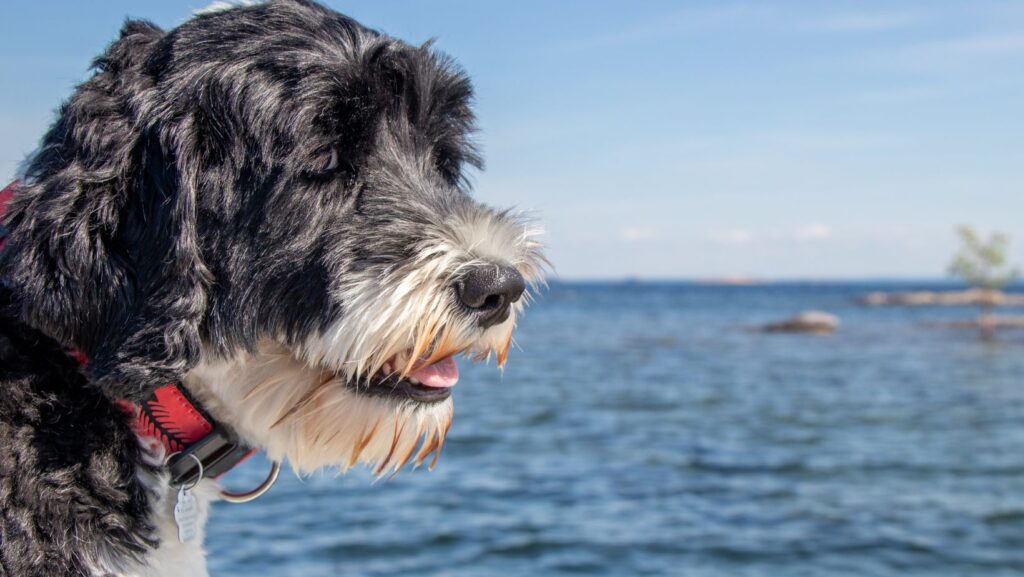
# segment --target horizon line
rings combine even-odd
[[[567,277],[553,276],[548,278],[548,284],[599,282],[603,283],[654,282],[670,282],[742,286],[749,285],[791,283],[842,283],[846,282],[907,283],[917,282],[924,283],[939,283],[955,285],[971,286],[963,280],[947,276],[904,276],[878,275],[813,277],[809,276],[752,277],[712,276],[658,276],[627,275],[623,276],[571,276]],[[1018,279],[1007,286],[1024,285],[1024,279]]]

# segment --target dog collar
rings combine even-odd
[[[122,400],[116,403],[131,416],[133,429],[140,438],[156,439],[162,444],[168,457],[166,467],[170,475],[169,484],[188,490],[203,479],[218,479],[224,474],[257,452],[240,441],[229,429],[220,425],[193,400],[185,388],[176,383],[157,388],[144,402],[137,404]],[[274,462],[266,479],[254,489],[240,494],[219,489],[220,499],[232,503],[245,503],[260,497],[276,482],[280,469],[279,463]],[[83,364],[88,361],[76,350],[71,355]]]
[[[160,441],[169,457],[167,464],[171,484],[177,486],[194,483],[200,477],[216,479],[257,451],[240,442],[235,435],[216,423],[190,396],[185,389],[177,384],[169,384],[155,390],[150,397],[137,405],[126,401],[118,401],[119,405],[133,416],[132,427],[141,438],[153,438]]]
[[[172,485],[179,486],[196,483],[203,478],[216,479],[258,451],[243,444],[229,429],[220,425],[194,401],[183,387],[175,382],[156,389],[147,399],[138,404],[123,400],[115,403],[130,416],[132,428],[139,437],[159,440],[168,456],[167,467]],[[270,476],[255,490],[242,494],[220,492],[224,499],[233,502],[245,502],[259,496],[273,484],[279,470],[278,464],[274,463]],[[20,181],[14,181],[0,192],[0,221],[3,217]],[[73,350],[68,353],[83,367],[88,365],[88,358],[79,351]],[[7,229],[0,223],[0,249],[6,239]]]

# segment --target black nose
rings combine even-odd
[[[477,316],[479,326],[486,328],[499,324],[508,318],[512,303],[518,301],[525,289],[525,282],[521,274],[514,267],[503,265],[491,264],[474,266],[464,273],[455,284],[456,291],[461,302]]]

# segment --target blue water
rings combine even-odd
[[[1024,570],[1024,333],[1005,333],[992,343],[942,324],[971,315],[969,309],[863,309],[853,301],[871,285],[778,285],[755,287],[711,287],[681,284],[556,285],[530,311],[517,334],[518,347],[503,375],[490,367],[465,368],[455,394],[456,420],[437,470],[405,473],[375,485],[367,473],[297,479],[287,474],[266,497],[248,506],[217,505],[209,529],[208,547],[213,575],[313,576],[675,576],[1020,576]],[[840,315],[842,329],[831,337],[757,334],[747,328],[809,308]],[[263,472],[258,461],[231,475],[238,486],[256,482]]]

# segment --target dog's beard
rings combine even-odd
[[[334,465],[345,471],[358,464],[368,465],[378,476],[396,472],[406,464],[436,463],[453,418],[453,401],[445,395],[441,400],[423,402],[388,391],[396,383],[422,388],[415,378],[420,370],[456,355],[479,361],[495,358],[499,367],[504,366],[512,341],[512,332],[529,296],[512,305],[508,320],[484,330],[458,303],[451,286],[464,268],[496,261],[514,265],[531,289],[541,282],[546,263],[534,238],[538,232],[512,216],[475,207],[472,212],[455,216],[419,246],[415,257],[397,268],[348,275],[349,280],[335,297],[344,303],[344,315],[322,332],[290,348],[271,340],[261,343],[257,351],[230,358],[205,361],[190,373],[185,382],[217,418],[232,426],[244,440],[266,450],[272,460],[286,460],[301,474]]]
[[[452,420],[453,406],[451,399],[429,404],[365,394],[354,389],[341,375],[311,366],[299,360],[286,347],[268,342],[262,344],[256,354],[247,354],[233,359],[205,362],[192,371],[186,381],[187,386],[216,418],[232,426],[240,437],[266,451],[269,458],[276,461],[287,459],[296,473],[308,473],[327,466],[336,466],[345,471],[358,464],[368,465],[378,476],[397,471],[411,460],[417,467],[430,459],[431,468],[439,455]]]

